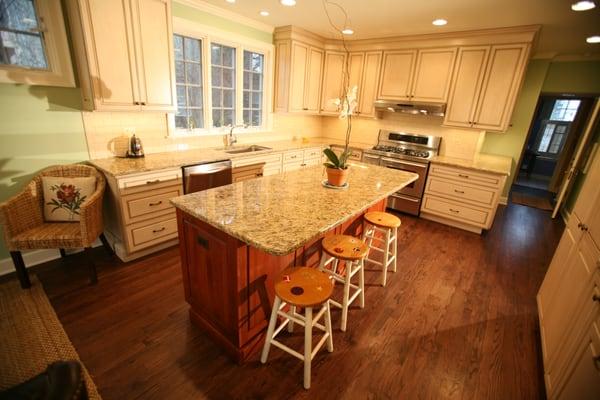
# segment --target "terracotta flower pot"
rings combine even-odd
[[[335,186],[343,186],[347,182],[349,169],[326,168],[328,181],[329,184]]]

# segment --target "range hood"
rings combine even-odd
[[[403,102],[384,100],[376,100],[373,105],[377,111],[383,111],[394,112],[418,115],[439,116],[444,116],[446,105],[445,103],[414,102],[409,101]]]

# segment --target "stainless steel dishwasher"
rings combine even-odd
[[[182,167],[183,177],[183,189],[185,194],[201,191],[225,185],[232,183],[232,164],[230,160],[223,161],[220,161],[186,166]]]

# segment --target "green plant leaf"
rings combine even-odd
[[[339,169],[339,168],[331,163],[323,163],[323,165],[327,168]]]
[[[340,168],[340,161],[335,153],[331,149],[327,148],[323,150],[323,152],[326,156],[336,168]]]

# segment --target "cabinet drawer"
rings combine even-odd
[[[177,220],[174,212],[163,217],[131,225],[126,228],[126,235],[128,247],[130,252],[134,252],[149,247],[177,238]]]
[[[260,156],[245,157],[241,158],[232,160],[232,166],[233,168],[261,163],[265,163],[265,167],[269,165],[276,164],[281,164],[282,158],[282,153],[271,153]]]
[[[178,185],[160,190],[156,190],[145,192],[141,192],[133,195],[123,196],[122,200],[124,219],[126,224],[155,217],[164,214],[166,210],[172,210],[174,207],[170,204],[169,199],[182,195],[182,187]]]
[[[312,166],[319,165],[321,162],[320,158],[314,158],[310,159],[305,159],[303,165],[301,166]]]
[[[294,162],[289,162],[284,164],[283,167],[283,172],[293,171],[301,169],[303,165],[303,163],[300,159],[300,161]]]
[[[279,165],[273,166],[265,166],[263,173],[263,176],[267,176],[276,175],[282,173],[282,167],[280,163]]]
[[[259,163],[257,164],[253,164],[234,168],[232,172],[232,182],[239,182],[263,176],[264,163]]]
[[[290,151],[283,154],[283,161],[284,163],[295,162],[299,161],[301,163],[304,157],[304,153],[303,149],[298,151]]]
[[[422,211],[441,216],[468,224],[484,228],[488,227],[491,210],[481,209],[474,206],[470,206],[453,201],[430,196],[426,194],[423,198]]]
[[[425,192],[434,195],[449,197],[459,200],[463,200],[483,207],[492,207],[496,204],[497,194],[497,190],[480,187],[480,188],[469,185],[462,184],[457,182],[434,177],[431,175],[427,181]]]
[[[170,181],[181,180],[182,174],[181,167],[176,169],[165,170],[148,173],[133,174],[118,178],[118,187],[121,189],[125,189],[143,186],[146,186],[150,189],[154,185]]]
[[[503,184],[505,178],[503,175],[489,174],[466,169],[445,166],[431,163],[429,175],[458,180],[465,183],[469,182],[488,186],[498,188]]]
[[[322,148],[311,148],[309,149],[305,149],[304,152],[304,160],[313,159],[320,159],[322,150],[320,149]]]

